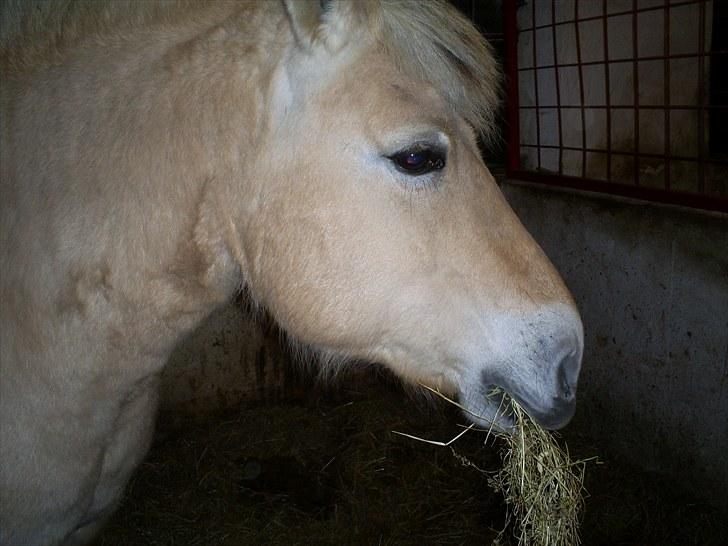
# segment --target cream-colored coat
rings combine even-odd
[[[519,399],[547,426],[561,426],[571,417],[582,346],[581,324],[570,297],[552,266],[512,213],[479,156],[473,128],[487,130],[497,98],[497,73],[488,48],[473,28],[451,8],[435,2],[328,2],[110,3],[66,2],[37,10],[3,6],[0,279],[0,545],[71,544],[88,540],[118,503],[127,480],[147,450],[152,430],[158,376],[176,342],[242,286],[296,339],[320,352],[332,367],[353,356],[382,362],[411,383],[422,383],[458,396],[476,421],[509,425],[484,394],[497,384]],[[415,177],[398,169],[390,156],[414,148],[446,153],[445,166]]]

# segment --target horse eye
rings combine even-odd
[[[427,148],[414,148],[401,151],[389,157],[398,169],[404,173],[413,176],[419,176],[437,170],[443,169],[445,165],[445,155],[441,151]]]

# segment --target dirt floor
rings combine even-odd
[[[309,394],[281,403],[241,407],[203,422],[161,415],[154,447],[128,488],[125,500],[96,546],[137,545],[211,546],[216,545],[447,545],[492,544],[504,527],[505,509],[499,496],[488,488],[485,472],[499,469],[499,440],[487,440],[484,433],[469,432],[450,448],[429,445],[394,434],[394,430],[444,442],[456,435],[463,420],[453,408],[414,399],[392,382],[376,380],[362,384],[357,390],[313,388]],[[608,457],[588,440],[566,430],[565,437],[573,458],[599,457],[601,464],[588,464],[586,476],[587,499],[582,527],[583,545],[728,545],[728,529],[716,512],[678,490],[668,478],[645,474]],[[508,528],[498,544],[516,544]]]

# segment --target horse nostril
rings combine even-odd
[[[562,397],[566,400],[572,400],[575,396],[575,390],[578,378],[580,367],[580,360],[576,352],[572,352],[562,359],[559,365],[558,372],[558,384],[560,388]]]
[[[572,395],[571,387],[568,382],[565,378],[563,378],[561,387],[562,387],[563,398],[569,399],[573,396]]]

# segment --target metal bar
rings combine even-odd
[[[638,27],[637,4],[637,0],[633,0],[634,13],[632,15],[632,37],[633,53],[634,57],[633,62],[633,91],[634,113],[634,152],[633,156],[634,180],[634,185],[639,186],[639,131],[639,92],[638,47],[638,41],[637,37]]]
[[[533,46],[532,49],[534,73],[534,84],[535,88],[534,101],[536,109],[536,114],[535,118],[536,124],[536,141],[537,145],[540,145],[540,123],[539,100],[538,77],[538,72],[536,40],[536,32],[534,31],[532,42]],[[537,169],[541,169],[541,151],[540,146],[537,149]],[[536,15],[536,2],[532,2],[532,17],[535,25]]]
[[[659,10],[663,8],[660,6],[648,6],[650,7],[638,8],[634,8],[630,10],[621,11],[608,14],[608,17],[615,17]],[[681,2],[675,2],[670,5],[673,7],[679,7],[694,4],[704,3],[707,0],[688,0]],[[519,30],[523,31],[534,30],[550,27],[550,23],[542,25],[535,25],[535,19],[533,20],[534,26],[522,29]],[[602,15],[594,15],[596,16],[585,17],[579,20],[585,22],[601,19]],[[564,25],[573,23],[573,19],[556,23],[558,25]],[[605,3],[610,1],[608,0],[604,0]],[[541,0],[535,0],[536,3]]]
[[[509,171],[515,171],[520,169],[520,113],[519,106],[518,37],[516,1],[506,1],[504,5],[504,33],[506,48],[506,58],[507,114],[507,140],[508,144],[507,157],[507,176]]]
[[[605,114],[606,122],[607,168],[606,178],[609,183],[612,179],[611,174],[612,161],[611,144],[611,104],[610,89],[609,58],[607,12],[607,0],[604,0],[602,4],[603,10],[603,45],[604,53],[605,93],[606,110]]]
[[[706,68],[708,72],[706,84],[706,104],[709,109],[712,103],[728,104],[728,56],[710,56],[710,65]],[[705,129],[706,147],[706,153],[708,157],[719,154],[724,156],[728,155],[728,111],[711,111],[708,116]],[[728,48],[728,35],[725,31],[728,21],[728,2],[713,2],[711,23],[706,22],[706,41],[705,46],[709,54],[723,48]],[[707,38],[707,34],[710,30],[711,37],[709,41]],[[706,191],[710,192],[712,188],[708,187]]]
[[[669,57],[670,49],[670,5],[669,0],[665,0],[664,12],[663,39],[663,47],[665,55],[663,76],[664,98],[664,103],[667,108],[664,112],[665,142],[664,141],[665,153],[665,178],[664,183],[666,191],[670,191],[671,181],[671,163],[670,159],[671,143],[670,120],[670,112],[669,108],[670,102],[670,61]]]
[[[552,30],[551,28],[554,62],[556,68],[554,68],[555,78],[556,102],[557,104],[556,109],[558,133],[559,150],[558,157],[558,170],[559,174],[563,174],[563,137],[561,111],[560,86],[559,78],[558,61],[555,18],[556,6],[556,0],[552,0]]]
[[[581,45],[579,27],[579,1],[574,1],[574,21],[575,29],[576,51],[578,69],[581,112],[582,142],[582,163],[581,167],[582,177],[586,178],[586,134],[585,111],[584,105],[585,101],[583,78],[583,73],[581,59]]]
[[[699,189],[701,193],[705,194],[705,148],[704,135],[705,129],[704,124],[706,111],[704,107],[705,105],[705,83],[704,64],[705,60],[701,58],[699,63],[698,72],[698,98],[699,105],[698,116],[698,179]],[[701,2],[699,6],[698,51],[704,54],[705,28],[705,3]]]
[[[554,186],[571,188],[585,191],[622,196],[630,198],[719,212],[728,213],[728,198],[691,193],[678,192],[673,190],[669,192],[663,189],[646,187],[640,187],[619,183],[611,183],[602,181],[559,175],[551,175],[526,171],[516,171],[509,174],[509,178]]]
[[[655,61],[664,60],[665,58],[672,59],[680,59],[704,57],[709,57],[722,54],[724,55],[728,55],[728,50],[722,50],[711,53],[709,52],[697,53],[688,53],[665,55],[655,55],[640,57],[636,57],[641,61]],[[602,64],[606,61],[598,60],[600,61],[585,61],[581,63],[564,63],[560,64],[561,67],[577,67],[581,64],[581,66],[588,66],[593,65]],[[635,61],[635,57],[625,57],[623,58],[612,59],[608,61],[609,64],[624,63]],[[544,65],[540,68],[555,68],[556,65]],[[531,69],[527,67],[525,68],[519,68],[520,71],[525,71]]]
[[[697,156],[683,156],[671,155],[667,156],[663,154],[653,153],[646,153],[644,152],[639,154],[640,158],[661,159],[668,157],[677,161],[684,161],[697,162],[702,161],[706,163],[724,165],[728,165],[728,159],[718,159],[702,160]],[[570,151],[581,151],[601,153],[606,153],[606,149],[573,147],[569,146],[563,146],[562,149]],[[539,147],[542,149],[558,149],[558,145],[548,145],[542,144],[538,146],[533,144],[521,144],[521,148],[535,148]],[[612,155],[629,156],[634,156],[634,151],[624,151],[612,150]]]
[[[718,105],[713,105],[707,104],[703,106],[695,105],[672,105],[668,106],[664,105],[645,105],[643,104],[638,106],[640,110],[697,110],[703,109],[708,110],[728,110],[728,104]],[[626,109],[630,110],[634,109],[634,106],[628,105],[612,105],[608,107],[614,110],[621,109]],[[578,105],[563,105],[559,106],[563,109],[579,109],[582,107]],[[588,109],[607,109],[607,105],[590,105]],[[536,106],[519,106],[523,110],[534,109]],[[542,103],[541,108],[556,108],[556,105],[543,105]]]

